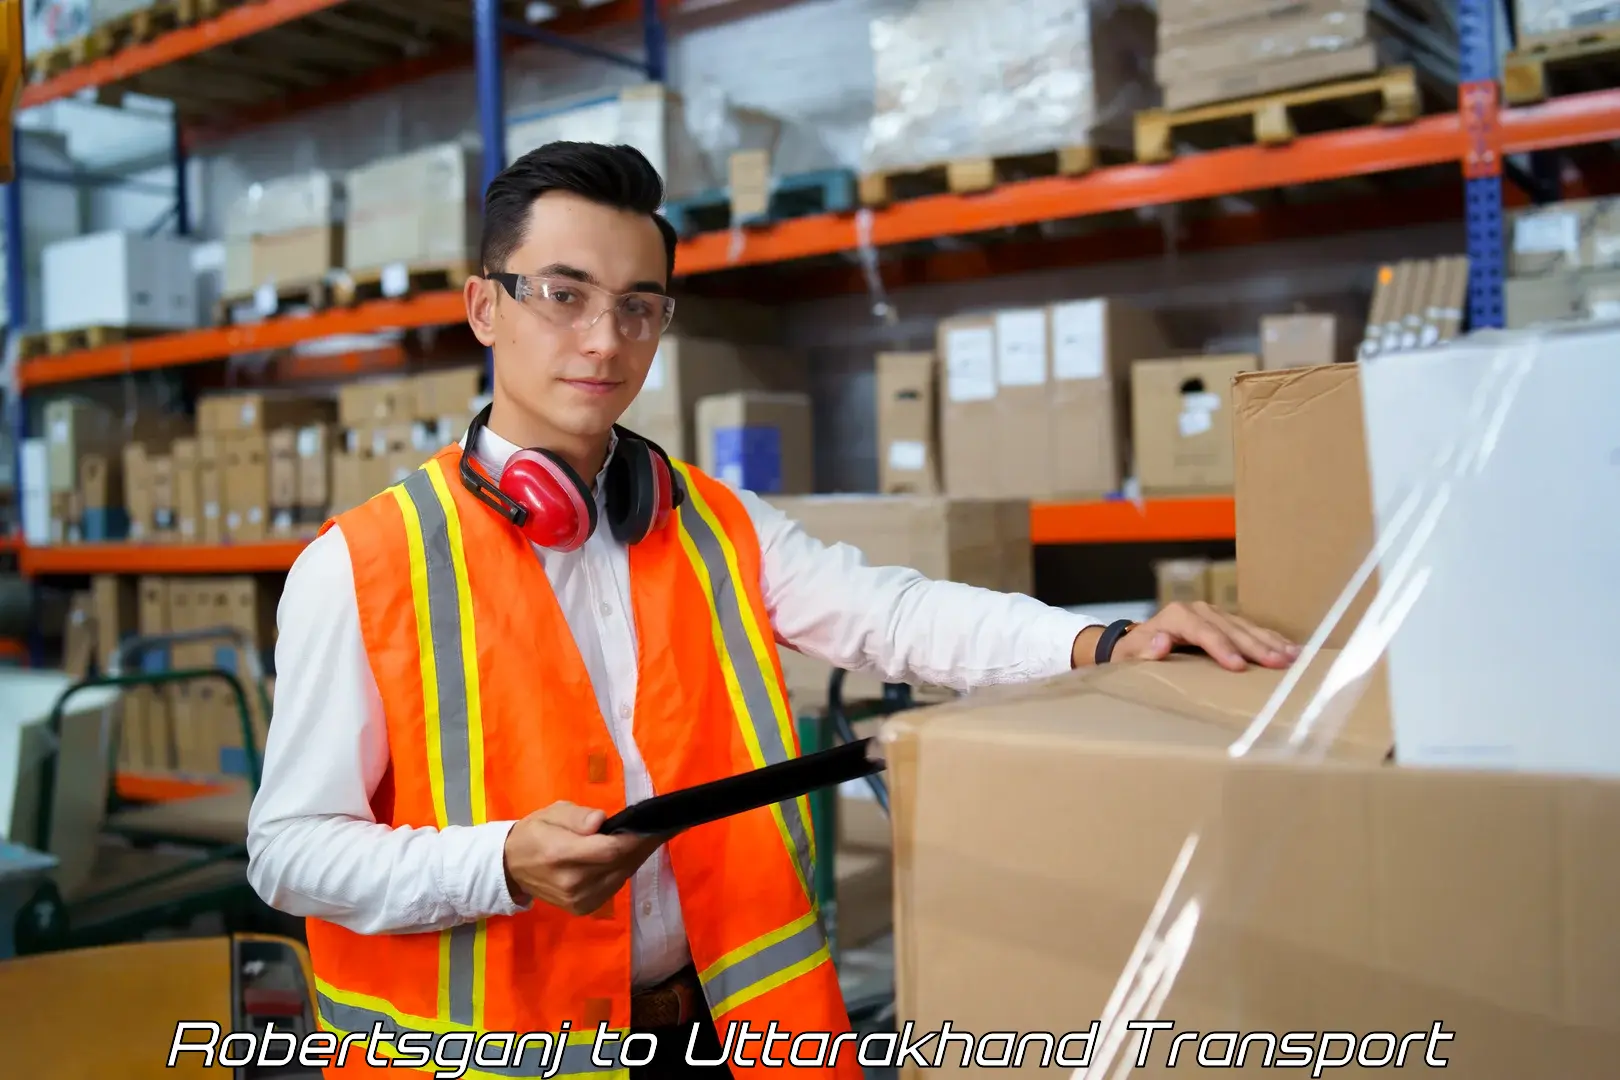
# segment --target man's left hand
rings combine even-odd
[[[1287,668],[1299,654],[1298,646],[1276,633],[1201,601],[1192,604],[1172,603],[1122,636],[1114,647],[1111,660],[1162,660],[1179,646],[1191,646],[1206,653],[1227,670],[1244,671],[1251,662],[1267,668]],[[1075,641],[1073,660],[1075,667],[1091,666],[1102,627],[1084,630]]]

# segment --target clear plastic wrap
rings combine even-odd
[[[323,227],[343,220],[342,181],[325,171],[311,171],[250,184],[231,204],[225,214],[224,233],[227,238],[239,238],[288,232],[300,229]]]
[[[1154,52],[1154,19],[1151,6],[1141,0],[1010,0],[1001,4],[960,3],[956,0],[913,0],[902,13],[875,18],[869,28],[875,80],[874,112],[867,131],[862,168],[867,172],[916,168],[965,157],[1007,157],[1071,147],[1129,147],[1133,112],[1153,104],[1151,63]]]
[[[1559,35],[1569,32],[1601,27],[1607,24],[1620,23],[1620,0],[1519,0],[1517,7],[1519,32],[1523,38]]]
[[[1610,1078],[1620,1046],[1620,952],[1612,927],[1620,890],[1612,855],[1620,817],[1620,698],[1607,624],[1617,597],[1612,554],[1620,548],[1620,455],[1613,422],[1620,326],[1478,336],[1456,345],[1369,362],[1361,367],[1376,541],[1289,671],[1234,677],[1192,658],[1083,673],[1032,688],[1006,688],[891,722],[885,730],[895,811],[900,1018],[921,1031],[969,1032],[979,1065],[1043,1061],[1090,1080],[1224,1066],[1330,1077],[1392,1067],[1447,1067],[1470,1080]],[[964,1048],[924,1047],[954,1065]]]

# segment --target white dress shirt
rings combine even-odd
[[[390,759],[385,719],[360,632],[349,551],[341,531],[334,527],[308,545],[290,570],[279,607],[275,698],[260,787],[248,820],[249,880],[265,903],[290,915],[321,918],[364,934],[430,931],[524,910],[508,893],[502,852],[511,821],[464,827],[394,827],[376,822],[369,803]],[[760,537],[762,593],[778,642],[845,669],[957,689],[1040,678],[1068,670],[1076,634],[1098,622],[1024,597],[928,579],[908,568],[867,566],[861,552],[846,544],[823,545],[774,507],[748,492],[738,492]],[[575,553],[535,548],[577,644],[623,765],[628,803],[656,794],[631,733],[637,682],[637,652],[626,550],[604,525]],[[662,848],[633,876],[632,980],[639,989],[675,974],[690,958],[668,854]],[[496,477],[516,447],[486,429],[476,450],[479,461]]]

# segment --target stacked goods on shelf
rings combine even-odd
[[[1201,558],[1159,560],[1154,566],[1157,585],[1157,599],[1160,607],[1173,603],[1207,602],[1225,611],[1238,613],[1237,564],[1232,560],[1213,560]]]
[[[766,472],[786,478],[810,476],[811,433],[808,421],[808,370],[804,356],[758,340],[771,335],[762,333],[745,342],[681,334],[666,335],[659,345],[642,388],[621,419],[623,425],[655,442],[674,458],[703,466],[742,468],[745,457],[770,449],[765,460],[781,461]],[[759,427],[774,430],[754,433]]]
[[[799,523],[809,535],[825,544],[850,543],[872,564],[910,567],[933,579],[958,582],[1008,592],[1033,592],[1033,560],[1028,499],[960,498],[945,496],[814,495],[799,497],[769,497],[767,501]],[[785,649],[780,653],[788,691],[795,713],[819,712],[825,705],[831,667],[826,662]],[[880,679],[866,673],[851,675],[845,682],[846,700],[880,697]],[[918,687],[922,700],[940,700],[950,694],[938,688]]]
[[[1504,291],[1506,326],[1512,328],[1563,322],[1612,319],[1620,315],[1620,199],[1583,199],[1512,211],[1508,220],[1507,280]]]
[[[1516,10],[1519,44],[1521,48],[1534,43],[1575,39],[1594,33],[1613,29],[1620,21],[1620,4],[1612,0],[1517,0]]]
[[[272,537],[272,508],[271,491],[271,443],[287,439],[285,432],[296,432],[331,422],[335,410],[329,399],[246,392],[205,397],[198,402],[196,438],[175,440],[170,451],[176,541],[183,543],[255,543]]]
[[[1443,73],[1455,67],[1454,48],[1438,19],[1435,26],[1371,0],[1160,0],[1155,72],[1167,110],[1184,110],[1231,100],[1372,75],[1396,65],[1411,64]],[[1416,83],[1407,81],[1402,92],[1414,95],[1407,105],[1417,111]]]
[[[1357,353],[1362,360],[1454,340],[1461,331],[1468,286],[1468,260],[1465,255],[1432,259],[1407,260],[1379,267],[1363,338]]]
[[[1128,397],[1134,362],[1166,354],[1166,340],[1156,319],[1115,299],[1090,299],[984,315],[963,315],[941,321],[937,333],[937,353],[941,359],[940,458],[944,491],[961,496],[1014,497],[1042,500],[1096,497],[1119,490],[1127,472],[1131,436]],[[916,463],[915,446],[896,449],[891,441],[882,452],[886,461],[898,454],[900,464]],[[909,368],[914,380],[917,361],[885,359],[885,364]]]
[[[200,324],[198,280],[193,264],[194,245],[185,238],[112,230],[55,241],[44,249],[42,263],[43,327],[50,340],[51,353],[116,341],[126,332],[184,330]]]
[[[167,650],[148,653],[141,660],[146,670],[224,668],[238,676],[247,695],[248,719],[257,750],[262,754],[268,725],[253,674],[263,670],[262,658],[275,644],[275,598],[266,582],[255,577],[187,577],[97,578],[114,584],[120,596],[133,595],[133,621],[124,625],[141,636],[223,628],[238,630],[256,656],[249,658],[225,637],[175,644]],[[233,693],[218,679],[196,679],[158,687],[132,688],[125,696],[119,763],[121,769],[146,774],[175,774],[203,778],[246,775],[241,711]]]
[[[700,470],[738,488],[763,494],[792,495],[809,494],[814,488],[814,461],[811,399],[806,393],[747,390],[699,398],[695,408],[695,422],[698,440],[696,465]]]
[[[400,295],[418,288],[457,288],[476,259],[482,209],[478,154],[453,141],[378,160],[348,172],[342,182],[346,204],[343,264],[347,274],[344,300]]]
[[[1345,321],[1326,313],[1297,312],[1263,317],[1260,324],[1260,367],[1265,370],[1309,367],[1338,362],[1350,358],[1353,353],[1349,336],[1350,328]]]
[[[134,528],[127,510],[130,481],[124,461],[130,447],[165,441],[184,428],[175,418],[140,413],[123,419],[95,401],[64,397],[47,403],[43,413],[45,437],[25,440],[22,449],[24,539],[35,545],[115,541],[127,538]]]
[[[338,514],[361,503],[374,494],[406,477],[443,446],[460,439],[482,403],[478,397],[483,370],[477,366],[452,368],[413,376],[396,376],[364,380],[343,386],[339,391],[336,442],[330,446],[330,514]]]
[[[1136,480],[1143,494],[1167,496],[1230,492],[1233,484],[1232,423],[1232,385],[1238,374],[1259,368],[1259,357],[1251,354],[1197,356],[1143,361],[1131,366],[1132,444]]]
[[[1153,90],[1143,78],[1153,46],[1153,16],[1150,4],[1127,1],[1076,4],[1071,0],[1022,0],[1000,4],[965,4],[950,0],[913,0],[897,13],[874,18],[869,31],[875,76],[875,98],[862,159],[862,201],[886,202],[889,176],[945,168],[951,191],[988,187],[998,180],[998,161],[1057,152],[1058,159],[1047,171],[1082,172],[1095,163],[1096,151],[1129,150],[1131,113],[1151,103]]]
[[[508,162],[552,141],[580,141],[631,145],[644,154],[664,180],[667,200],[689,199],[727,186],[730,154],[771,154],[781,133],[782,122],[763,113],[735,106],[715,89],[706,88],[690,101],[659,83],[644,83],[612,91],[569,96],[511,118],[505,131]]]
[[[1534,104],[1563,94],[1605,89],[1614,86],[1614,62],[1620,51],[1620,4],[1612,0],[1518,0],[1516,48],[1503,58],[1502,93],[1504,101],[1512,105]]]
[[[227,305],[249,298],[258,315],[269,316],[280,310],[283,301],[296,300],[317,308],[324,305],[330,271],[343,264],[343,211],[341,182],[326,172],[308,172],[250,185],[228,208],[224,222],[225,259],[222,298]]]

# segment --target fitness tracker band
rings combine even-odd
[[[1099,666],[1109,663],[1113,652],[1119,640],[1139,624],[1127,619],[1121,619],[1107,625],[1097,642],[1094,657],[1094,663]]]

